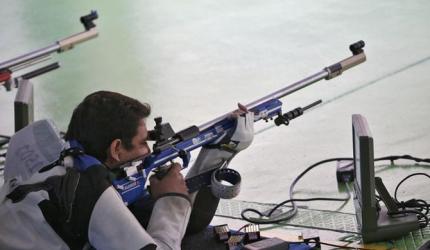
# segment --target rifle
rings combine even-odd
[[[131,204],[142,198],[148,198],[150,194],[145,185],[150,174],[153,170],[161,178],[166,172],[165,164],[178,157],[182,159],[183,168],[187,167],[191,157],[190,152],[198,148],[213,142],[235,128],[235,121],[230,118],[232,111],[216,118],[199,126],[194,125],[175,133],[169,123],[162,123],[162,117],[154,118],[156,124],[153,130],[149,131],[149,139],[155,141],[152,154],[121,165],[122,175],[112,182],[126,204]],[[319,100],[304,107],[299,107],[283,114],[282,109],[282,103],[279,99],[286,96],[323,79],[329,80],[340,75],[344,71],[349,69],[365,61],[366,57],[363,50],[364,42],[359,41],[349,46],[349,48],[353,55],[322,70],[312,75],[245,105],[247,111],[255,113],[254,122],[262,120],[274,120],[276,125],[288,125],[290,120],[294,119],[301,115],[307,110],[323,101]],[[237,187],[240,183],[240,175],[232,169],[223,168],[217,172],[210,171],[185,180],[190,193],[197,190],[204,185],[211,184],[212,192],[225,191],[230,192],[225,198],[232,198],[238,192]],[[220,186],[222,181],[228,181],[232,187]],[[218,187],[218,190],[213,190],[213,186]]]
[[[96,37],[98,33],[95,28],[97,26],[92,22],[99,17],[98,16],[96,11],[91,11],[91,13],[80,18],[80,20],[86,30],[57,41],[50,45],[0,63],[0,85],[3,85],[7,91],[11,91],[12,87],[18,88],[15,100],[15,131],[17,131],[33,121],[33,87],[29,79],[30,79],[59,68],[60,66],[58,62],[56,62],[43,66],[19,76],[13,77],[13,73],[46,61],[50,59],[49,55],[55,52],[61,53],[71,49],[76,45],[83,42]]]

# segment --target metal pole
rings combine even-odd
[[[321,71],[311,76],[299,81],[279,90],[272,93],[253,102],[246,105],[247,109],[251,109],[269,100],[281,98],[308,86],[321,80],[325,78],[328,74],[328,72],[324,70]]]

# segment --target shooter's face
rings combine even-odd
[[[144,119],[141,119],[137,128],[136,133],[132,138],[131,143],[131,147],[126,147],[124,143],[121,139],[117,139],[113,140],[108,150],[108,157],[105,163],[109,168],[115,168],[120,166],[124,163],[149,154],[150,153],[150,149],[147,142],[148,137],[148,133]]]
[[[132,147],[131,149],[127,149],[123,147],[121,149],[120,156],[121,162],[125,162],[150,153],[150,147],[149,147],[147,142],[148,136],[148,132],[144,119],[143,119],[139,122],[139,126],[138,126],[136,135],[132,138],[131,145],[132,143]]]

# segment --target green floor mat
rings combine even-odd
[[[323,230],[328,230],[338,232],[344,232],[359,236],[356,224],[355,214],[331,211],[299,208],[296,216],[284,223],[280,224],[277,228],[281,228],[285,226],[291,226],[307,228],[313,228]],[[251,202],[235,200],[222,200],[219,205],[215,216],[237,219],[241,219],[241,211],[246,208],[252,208],[263,211],[273,208],[274,204]],[[388,247],[407,250],[417,249],[425,242],[430,239],[430,227],[428,226],[425,228],[412,232],[405,236],[386,243]],[[282,207],[283,211],[286,211],[290,208],[286,206]]]
[[[296,216],[289,220],[285,225],[304,227],[329,230],[343,232],[357,233],[356,223],[354,214],[319,210],[306,209],[300,208]],[[221,200],[220,204],[217,209],[216,215],[222,217],[237,218],[241,219],[241,211],[246,208],[252,208],[261,211],[265,211],[271,209],[275,204],[260,203],[234,200]],[[283,213],[290,209],[290,208],[286,206],[282,208]]]

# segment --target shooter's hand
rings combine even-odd
[[[150,188],[152,196],[156,199],[161,196],[170,193],[177,193],[181,194],[188,195],[188,191],[183,176],[180,172],[182,168],[179,163],[173,163],[168,171],[166,175],[159,179],[154,175],[150,177]]]

